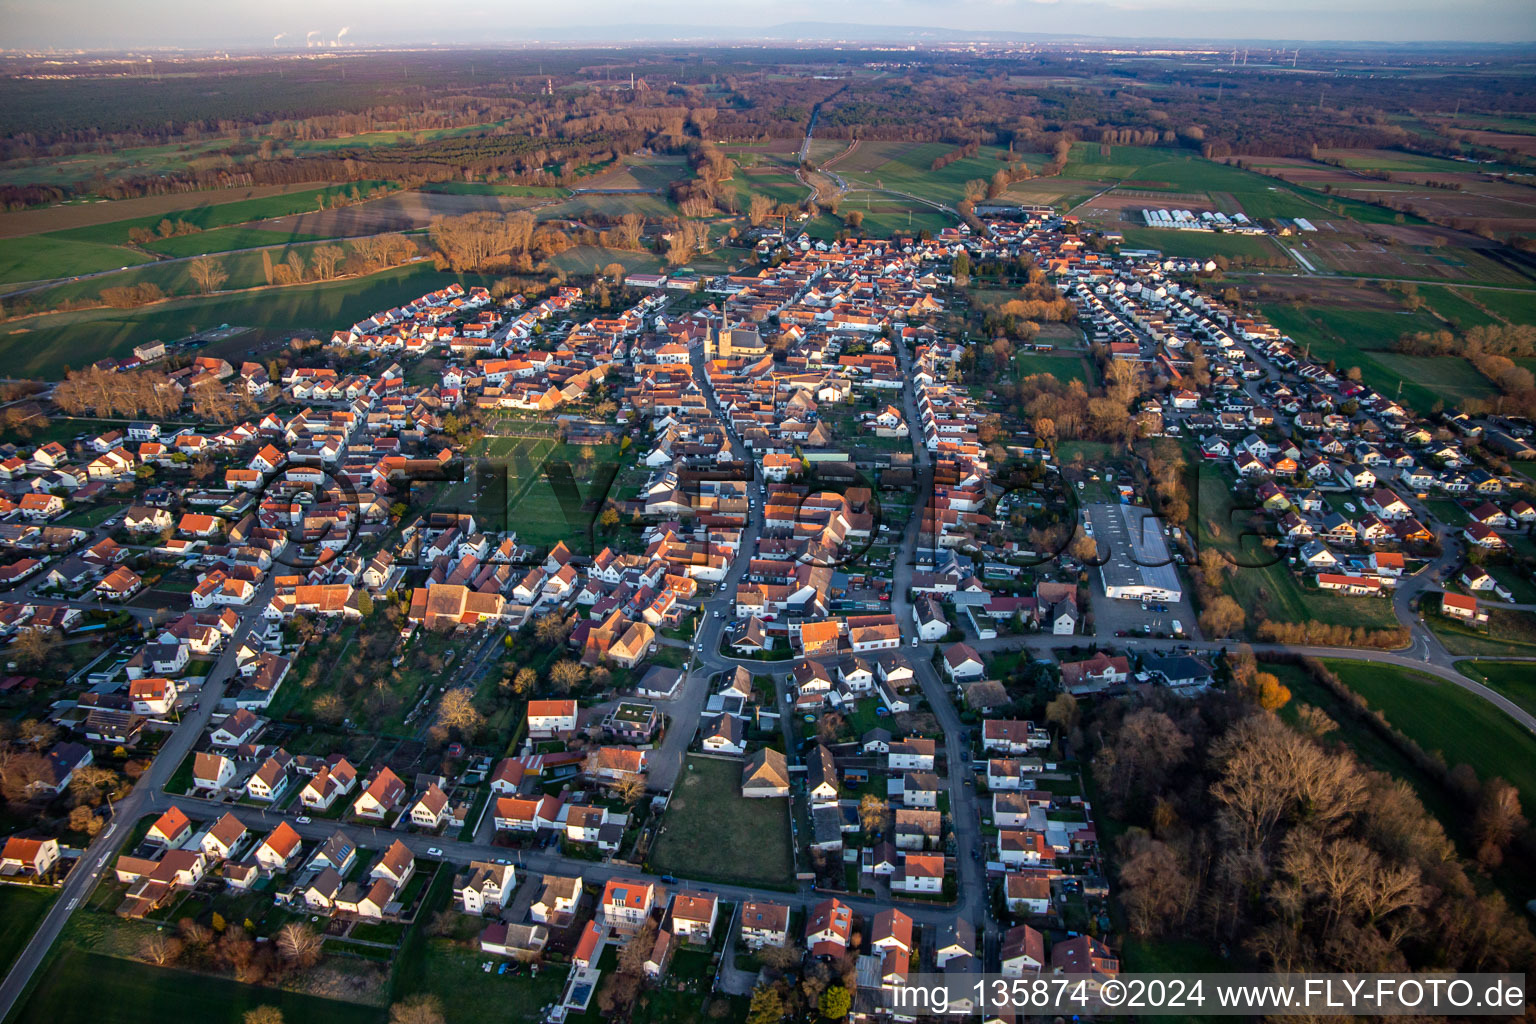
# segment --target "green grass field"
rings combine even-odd
[[[557,969],[544,970],[537,978],[531,978],[525,968],[514,976],[483,972],[482,965],[489,955],[438,939],[428,940],[423,957],[425,991],[440,998],[447,1021],[475,1021],[487,1024],[513,1024],[542,1019],[541,1008],[558,1001],[565,982],[565,972]]]
[[[1495,313],[1515,324],[1536,322],[1536,290],[1477,289],[1476,293],[1477,301]]]
[[[183,257],[268,246],[315,240],[318,236],[245,227],[229,227],[165,239],[151,243],[146,248],[173,257]]]
[[[167,1020],[182,1019],[207,1024],[240,1024],[246,1011],[265,1005],[278,1007],[288,1022],[328,1021],[332,1024],[382,1024],[386,1016],[383,1009],[275,989],[243,985],[236,982],[89,953],[66,947],[55,957],[25,1003],[10,1018],[13,1024],[163,1024]]]
[[[1532,714],[1536,716],[1536,667],[1528,662],[1505,662],[1482,659],[1458,664],[1456,668],[1468,677],[1483,683]]]
[[[124,247],[43,235],[36,235],[6,239],[0,247],[0,283],[15,283],[31,281],[46,281],[74,275],[95,273],[148,262],[146,257]]]
[[[663,271],[663,259],[648,251],[612,249],[596,246],[575,246],[551,257],[550,262],[553,266],[570,274],[591,274],[595,269],[599,271],[613,263],[620,263],[628,273],[642,272],[653,273]]]
[[[124,357],[137,344],[156,339],[170,341],[225,323],[250,326],[275,335],[306,329],[327,331],[355,322],[368,314],[457,280],[468,284],[489,284],[490,280],[435,271],[430,263],[418,263],[362,278],[208,298],[174,300],[134,311],[98,310],[53,314],[27,319],[0,329],[0,361],[12,375],[60,379],[66,366],[82,366],[107,356]]]
[[[347,185],[340,185],[230,202],[214,203],[168,214],[142,217],[53,232],[47,237],[111,244],[127,243],[132,228],[155,229],[162,220],[183,221],[194,225],[206,232],[216,228],[228,227],[265,219],[315,211],[339,199],[355,196],[365,196],[373,189],[390,187],[388,182],[366,181]]]
[[[1237,234],[1167,230],[1152,228],[1127,228],[1122,230],[1125,248],[1142,248],[1157,249],[1167,256],[1185,258],[1208,258],[1218,256],[1233,258],[1263,258],[1280,257],[1294,263],[1291,257],[1267,237]]]
[[[1050,374],[1063,383],[1078,380],[1090,385],[1093,379],[1088,365],[1082,357],[1075,355],[1059,355],[1040,353],[1020,352],[1015,354],[1013,364],[1016,376],[1020,379],[1034,374]]]
[[[1267,564],[1274,555],[1261,549],[1258,538],[1241,536],[1246,527],[1246,513],[1233,517],[1232,483],[1224,473],[1202,466],[1199,475],[1198,502],[1190,514],[1199,516],[1197,538],[1202,549],[1208,545],[1229,555],[1236,564],[1229,565],[1222,588],[1248,613],[1247,629],[1251,632],[1261,620],[1291,623],[1316,621],[1377,629],[1398,625],[1390,600],[1373,597],[1350,597],[1303,587],[1283,561]]]
[[[1496,658],[1501,657],[1523,657],[1536,655],[1536,614],[1508,609],[1490,608],[1487,632],[1447,619],[1435,613],[1426,614],[1426,621],[1451,654]]]
[[[598,513],[596,507],[564,508],[547,474],[547,464],[562,461],[568,464],[582,503],[603,497],[599,492],[605,470],[619,459],[618,445],[592,445],[593,459],[583,460],[581,445],[560,444],[552,438],[494,436],[486,439],[474,456],[504,469],[506,475],[505,508],[497,507],[502,491],[494,484],[476,495],[479,482],[471,471],[465,480],[446,489],[438,500],[439,507],[472,511],[488,528],[516,530],[520,541],[546,548],[563,539],[574,551],[583,552],[587,546],[589,520]],[[517,430],[514,421],[506,429]]]
[[[1536,807],[1536,739],[1492,704],[1454,684],[1420,672],[1389,666],[1354,661],[1334,660],[1325,663],[1347,685],[1385,715],[1389,723],[1430,752],[1439,751],[1449,765],[1470,763],[1482,779],[1497,774],[1519,788],[1525,807]]]
[[[962,200],[966,181],[988,179],[1006,164],[998,158],[1006,153],[998,147],[983,146],[976,156],[958,160],[936,171],[931,169],[934,160],[952,151],[956,147],[945,143],[862,142],[851,155],[833,165],[832,170],[851,183],[904,192],[952,205]]]
[[[0,973],[4,973],[28,941],[57,896],[55,890],[14,885],[0,885]]]
[[[564,188],[556,187],[498,184],[479,182],[429,182],[419,186],[417,190],[423,192],[456,195],[495,195],[522,198],[558,198],[567,196],[570,191]]]
[[[1440,329],[1445,326],[1423,310],[1409,313],[1336,307],[1266,304],[1262,312],[1272,323],[1319,361],[1333,360],[1340,372],[1359,366],[1362,380],[1389,397],[1398,397],[1422,414],[1428,414],[1437,402],[1451,403],[1468,398],[1491,398],[1497,394],[1496,388],[1466,361],[1454,356],[1409,357],[1390,350],[1401,335]]]
[[[1258,218],[1343,217],[1362,223],[1392,223],[1398,215],[1394,211],[1276,181],[1269,177],[1205,159],[1182,149],[1155,147],[1113,146],[1106,157],[1098,144],[1081,143],[1075,146],[1063,174],[1072,179],[1132,182],[1140,190],[1212,194],[1226,213],[1235,212],[1225,200],[1229,195],[1248,216]],[[1406,217],[1407,223],[1423,223],[1416,217]]]
[[[70,301],[96,301],[105,289],[151,283],[158,286],[167,297],[199,296],[202,292],[190,274],[190,259],[152,263],[91,279],[60,283],[31,294],[35,309],[55,309]],[[212,254],[228,277],[219,287],[220,292],[267,286],[263,250],[217,254]],[[314,250],[322,245],[332,245],[349,254],[352,246],[346,242],[308,242],[265,250],[265,256],[274,266],[286,260],[291,253],[297,253],[308,263]],[[247,232],[247,229],[235,228],[230,232]],[[195,239],[206,236],[194,235],[186,238]]]
[[[649,856],[652,870],[688,878],[726,883],[784,885],[790,883],[793,875],[787,799],[748,799],[740,796],[741,762],[690,756],[663,818],[662,831]]]
[[[1494,323],[1496,319],[1476,304],[1481,302],[1482,291],[1459,291],[1450,287],[1436,286],[1421,286],[1419,292],[1433,311],[1444,317],[1459,329],[1465,330],[1474,326]]]

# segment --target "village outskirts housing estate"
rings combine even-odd
[[[855,1021],[913,1019],[895,996],[913,973],[1113,979],[1122,962],[1092,767],[1070,738],[1080,705],[1160,691],[1186,697],[1227,683],[1239,638],[1275,652],[1372,659],[1381,647],[1445,677],[1456,673],[1435,629],[1490,630],[1525,586],[1509,550],[1536,521],[1529,486],[1497,462],[1533,457],[1529,427],[1497,415],[1420,417],[1201,285],[1208,261],[1118,247],[1057,209],[997,204],[974,227],[842,242],[765,229],[752,262],[727,275],[627,274],[617,309],[573,284],[504,297],[453,284],[293,348],[281,367],[194,354],[170,375],[170,415],[0,454],[0,632],[15,650],[92,641],[98,654],[60,681],[7,670],[0,687],[30,709],[15,746],[40,809],[84,778],[108,788],[132,766],[131,785],[56,830],[26,825],[4,840],[4,880],[59,889],[44,929],[81,914],[143,931],[211,906],[309,929],[338,958],[388,957],[428,925],[468,937],[484,985],[547,985],[542,1020],[582,1018],[619,975],[643,986],[750,996],[762,973],[830,969]],[[1149,458],[1070,455],[1063,425],[1017,415],[976,372],[972,341],[940,329],[967,294],[957,278],[986,263],[1026,267],[1071,307],[1070,328],[1029,348],[1099,362],[1142,443],[1181,453],[1196,494],[1232,503],[1169,521]],[[1307,596],[1359,603],[1371,628],[1349,636],[1212,614],[1248,571]],[[231,426],[188,426],[181,403],[212,388],[249,413]],[[162,344],[101,369],[125,372],[167,358]]]

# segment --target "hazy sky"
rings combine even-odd
[[[246,48],[277,45],[302,47],[306,40],[333,40],[347,27],[343,42],[358,44],[513,42],[544,39],[633,37],[645,24],[728,32],[750,39],[753,30],[790,22],[835,22],[875,26],[924,26],[954,30],[992,30],[1149,38],[1233,38],[1295,40],[1476,41],[1536,41],[1536,2],[1525,0],[1301,0],[1294,7],[1283,0],[842,0],[836,4],[818,0],[657,0],[643,5],[617,0],[570,0],[557,4],[480,0],[441,3],[401,0],[0,0],[0,45],[12,47],[216,46]]]

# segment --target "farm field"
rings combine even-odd
[[[35,929],[55,900],[56,892],[50,888],[13,885],[0,885],[0,973],[4,973],[27,943]]]
[[[153,966],[64,947],[45,970],[29,998],[10,1018],[16,1024],[161,1024],[168,1019],[196,1020],[204,1024],[240,1024],[246,1011],[262,1005],[277,1006],[290,1022],[324,1020],[337,1024],[382,1024],[386,1016],[381,1008],[299,994],[278,989],[244,985],[229,980]]]
[[[1348,686],[1385,715],[1389,723],[1430,752],[1439,751],[1448,765],[1471,764],[1482,779],[1497,774],[1518,788],[1527,807],[1536,799],[1536,739],[1492,704],[1454,684],[1417,671],[1355,661],[1335,660],[1324,662]]]
[[[989,178],[1005,165],[1001,158],[1007,152],[999,147],[983,146],[977,155],[956,161],[936,171],[930,170],[933,161],[956,148],[946,143],[861,142],[855,151],[837,162],[832,169],[852,185],[859,184],[908,193],[952,205],[963,199],[965,181]]]
[[[135,310],[100,309],[47,315],[0,327],[0,358],[13,374],[60,380],[66,366],[81,366],[107,356],[123,357],[136,345],[153,340],[171,341],[225,323],[252,326],[273,337],[303,330],[327,331],[354,322],[376,310],[398,304],[403,296],[422,294],[456,280],[468,284],[491,284],[486,278],[435,271],[430,263],[416,263],[367,277],[204,298],[174,300]]]
[[[584,180],[577,188],[584,189],[626,189],[664,190],[674,181],[692,178],[692,172],[684,157],[665,155],[646,156],[632,155],[623,160],[622,165]]]
[[[148,264],[125,271],[86,280],[60,283],[28,295],[33,308],[56,308],[67,301],[96,300],[104,289],[150,283],[160,287],[167,296],[198,296],[201,291],[191,276],[189,260]],[[267,286],[262,251],[215,254],[219,266],[227,273],[227,279],[220,287],[221,292]],[[335,245],[345,252],[351,252],[350,242],[312,242],[266,250],[266,256],[274,266],[296,253],[308,262],[313,249],[323,244]]]
[[[329,206],[333,201],[365,196],[372,190],[390,188],[388,182],[370,181],[234,201],[207,204],[162,215],[150,215],[129,219],[66,229],[52,232],[49,237],[120,245],[129,241],[129,232],[136,227],[153,231],[162,220],[184,221],[205,231],[316,210],[322,202]]]
[[[178,236],[150,243],[144,248],[173,257],[183,257],[314,240],[314,236],[249,227],[227,227],[191,235]]]
[[[650,852],[649,863],[653,871],[725,883],[787,885],[793,880],[787,799],[747,799],[740,796],[741,761],[690,756],[663,818],[662,831]]]
[[[840,215],[845,216],[852,211],[859,211],[864,215],[859,232],[868,237],[889,237],[899,233],[928,231],[936,235],[945,228],[957,226],[958,220],[955,216],[941,212],[925,205],[878,193],[855,191],[844,195],[839,207]]]
[[[428,182],[418,187],[417,192],[451,195],[489,195],[525,198],[562,198],[569,195],[570,190],[562,187],[503,184],[480,182]]]
[[[121,200],[87,199],[0,213],[0,239],[67,230],[141,218],[174,216],[182,211],[219,203],[270,197],[310,191],[316,187],[313,182],[287,185],[261,186],[192,192],[179,192]]]
[[[1531,663],[1489,660],[1478,659],[1470,662],[1460,662],[1457,666],[1462,673],[1473,679],[1483,683],[1532,714],[1536,714],[1536,674]]]
[[[81,274],[90,274],[148,262],[148,257],[125,247],[39,235],[5,239],[0,249],[0,284],[50,280]]]
[[[1466,361],[1453,356],[1406,357],[1390,350],[1401,335],[1439,329],[1445,326],[1425,311],[1410,312],[1285,304],[1265,304],[1262,312],[1275,326],[1309,351],[1313,359],[1333,360],[1340,371],[1359,366],[1363,381],[1391,397],[1398,397],[1422,414],[1429,414],[1437,402],[1495,396],[1496,388]]]
[[[1479,289],[1476,293],[1477,301],[1495,313],[1514,323],[1527,323],[1536,322],[1536,290]]]
[[[1457,329],[1464,330],[1473,327],[1497,322],[1495,317],[1484,311],[1481,291],[1463,290],[1439,286],[1421,286],[1418,292],[1433,311],[1451,322]]]

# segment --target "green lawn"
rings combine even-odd
[[[662,831],[651,850],[649,864],[653,871],[695,879],[741,884],[789,885],[793,878],[787,799],[748,799],[740,796],[741,762],[689,756],[662,822]]]
[[[383,1009],[274,989],[243,985],[230,980],[151,966],[133,961],[93,954],[65,947],[48,968],[28,999],[11,1018],[13,1024],[163,1024],[167,1020],[186,1020],[206,1024],[240,1024],[246,1011],[264,1005],[277,1006],[289,1022],[325,1021],[329,1024],[382,1024],[385,1016]]]
[[[1483,683],[1532,714],[1536,716],[1536,666],[1529,662],[1506,662],[1479,659],[1474,661],[1458,663],[1457,669],[1469,677]]]
[[[53,314],[16,322],[0,335],[0,361],[11,375],[60,379],[66,366],[82,366],[107,356],[124,357],[137,345],[150,340],[170,341],[225,323],[255,327],[277,336],[304,329],[326,332],[354,322],[371,313],[455,281],[471,284],[489,283],[479,277],[435,271],[430,263],[417,263],[361,278],[208,298],[175,300],[136,310],[98,310]]]
[[[1478,289],[1475,294],[1479,303],[1515,324],[1536,322],[1536,290],[1518,290]]]
[[[54,889],[26,887],[15,885],[0,885],[0,974],[4,973],[27,942],[57,896]]]
[[[542,1019],[541,1008],[560,999],[566,972],[558,967],[545,968],[537,978],[530,978],[526,966],[516,974],[501,975],[483,972],[482,964],[488,959],[500,962],[498,958],[439,939],[427,941],[423,955],[423,990],[439,997],[447,1022],[472,1021],[487,1024],[515,1024]]]
[[[1497,774],[1519,788],[1525,807],[1536,807],[1536,738],[1492,704],[1454,684],[1420,672],[1359,661],[1332,660],[1325,663],[1347,685],[1385,715],[1389,723],[1430,752],[1439,751],[1449,766],[1468,762],[1483,779]]]

